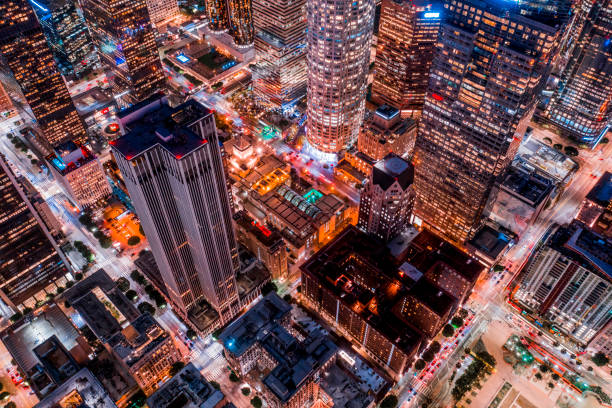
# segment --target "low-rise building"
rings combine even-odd
[[[607,356],[608,358],[612,358],[612,320],[610,320],[591,341],[588,346],[588,351],[594,354],[600,352]]]
[[[110,185],[107,180],[102,166],[95,155],[89,151],[86,147],[71,141],[54,148],[54,152],[47,158],[51,171],[54,176],[60,183],[79,208],[84,209],[94,206],[104,199],[111,195],[112,191]]]
[[[160,383],[170,378],[170,367],[177,362],[182,361],[182,357],[174,344],[172,338],[155,320],[152,316],[147,313],[142,315],[121,331],[110,338],[106,346],[132,376],[146,395],[151,395],[157,388]]]
[[[324,336],[308,336],[301,342],[292,333],[290,325],[290,316],[291,306],[277,296],[276,292],[271,292],[223,331],[220,336],[220,340],[223,344],[226,357],[231,366],[244,377],[256,367],[267,373],[261,380],[263,396],[270,407],[277,408],[299,408],[312,405],[320,399],[319,377],[334,363],[338,348],[331,340]]]
[[[607,171],[603,174],[593,188],[589,192],[583,201],[576,219],[582,222],[595,231],[607,237],[612,237],[612,172]]]
[[[63,408],[82,407],[113,408],[117,407],[105,389],[95,376],[86,368],[82,368],[67,381],[41,400],[33,408],[55,408],[59,407]]]
[[[186,408],[219,408],[223,407],[227,404],[227,400],[222,392],[210,384],[193,364],[189,363],[176,374],[147,399],[147,404],[149,408],[173,408],[177,407]]]

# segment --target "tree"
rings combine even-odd
[[[566,154],[569,156],[573,156],[574,157],[579,155],[579,153],[578,151],[575,147],[571,146],[566,146],[564,149]]]
[[[380,405],[381,408],[393,408],[397,407],[398,401],[398,400],[397,396],[390,394],[392,395],[387,395],[382,401]]]
[[[192,339],[190,340],[195,340],[197,337],[197,333],[192,329],[188,329],[186,333],[187,338]]]
[[[560,377],[557,373],[553,373],[552,372],[551,377],[554,381],[558,381],[560,378]]]
[[[269,281],[262,286],[261,290],[262,296],[264,296],[273,291],[275,292],[279,289],[278,288],[274,282],[270,281]]]
[[[9,402],[3,407],[6,408],[17,408],[17,406],[15,402],[9,401],[11,402]]]
[[[433,341],[428,348],[428,350],[435,354],[436,354],[440,351],[441,347],[440,343],[436,341]]]
[[[14,323],[21,319],[23,316],[21,312],[17,312],[10,317],[10,321]]]
[[[239,382],[239,377],[232,371],[229,375],[229,377],[230,381],[235,382]]]
[[[432,362],[435,356],[434,353],[429,350],[426,350],[422,355],[422,359],[427,362]]]
[[[101,247],[106,249],[111,247],[112,243],[112,241],[109,237],[105,236],[104,236],[100,238],[99,241]]]
[[[479,358],[490,366],[495,368],[496,362],[496,361],[494,357],[489,353],[488,352],[483,350],[476,353],[477,357]]]
[[[550,371],[550,367],[546,366],[548,365],[542,364],[539,366],[539,370],[543,373],[549,372]]]
[[[145,277],[138,271],[137,270],[133,270],[130,274],[131,279],[140,284],[143,285],[146,281]]]
[[[220,384],[218,382],[214,381],[210,381],[209,384],[214,388],[218,390],[220,389]]]
[[[9,392],[5,391],[4,391],[0,393],[0,400],[5,400],[9,398],[11,394]]]
[[[493,267],[493,271],[496,272],[500,272],[504,270],[506,268],[503,265],[497,264]]]
[[[454,334],[454,328],[450,324],[446,324],[443,329],[442,331],[442,335],[445,337],[452,337]]]
[[[419,371],[425,368],[426,364],[426,362],[422,359],[418,359],[414,364],[414,369],[418,371]]]
[[[293,300],[290,294],[287,294],[283,296],[283,301],[284,299],[287,303],[291,303]]]
[[[262,400],[257,396],[256,396],[250,400],[251,405],[255,408],[261,408],[262,406]]]
[[[129,280],[124,277],[121,277],[116,280],[116,284],[120,291],[125,292],[129,290],[130,288],[130,284]]]
[[[251,391],[250,388],[246,387],[245,387],[241,389],[242,394],[246,396],[248,396],[249,395]]]
[[[154,314],[156,309],[155,308],[153,305],[148,302],[142,302],[137,307],[140,312],[144,314],[144,313],[148,313],[152,315]]]
[[[173,363],[170,369],[169,374],[172,376],[176,375],[181,369],[185,367],[185,363],[181,361],[176,361],[178,362]]]
[[[552,390],[554,387],[555,386],[554,383],[550,382],[547,384],[548,388],[550,388]]]
[[[609,143],[609,139],[606,137],[605,137],[601,139],[600,144],[605,144]]]
[[[462,318],[458,316],[454,316],[451,320],[451,325],[455,327],[456,328],[462,327],[464,322]]]
[[[128,290],[125,294],[127,298],[131,300],[133,302],[137,300],[138,296],[137,292],[133,290]]]
[[[563,148],[562,144],[557,144],[559,143],[553,145],[554,150],[555,149],[561,151]]]
[[[535,374],[535,378],[538,380],[541,380],[543,378],[541,372],[540,374],[539,372]]]
[[[79,272],[78,271],[75,275],[75,280],[78,281],[82,280],[83,278],[83,273]]]
[[[594,354],[591,359],[595,365],[599,366],[599,367],[607,365],[609,363],[609,359],[603,352],[599,352],[595,354]]]
[[[141,241],[140,237],[136,236],[131,236],[127,241],[128,245],[133,246],[134,246],[138,245]]]
[[[23,310],[23,315],[27,315],[29,314],[34,310],[30,307],[25,307]]]
[[[545,137],[544,136],[543,141],[548,144],[552,144],[552,139],[549,137]]]

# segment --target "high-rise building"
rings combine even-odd
[[[178,16],[180,13],[177,0],[147,0],[147,6],[149,13],[151,22],[154,26],[161,25]]]
[[[165,80],[147,7],[146,0],[81,0],[83,11],[94,42],[97,47],[100,60],[107,70],[107,75],[112,86],[112,91],[119,106],[124,107],[145,99],[164,87]]]
[[[362,230],[379,238],[384,241],[389,241],[402,231],[409,224],[414,204],[414,191],[412,185],[414,177],[414,169],[411,163],[392,153],[391,153],[374,165],[368,182],[365,187],[360,200],[358,226]]]
[[[308,72],[307,90],[308,96],[307,121],[307,140],[310,150],[322,160],[336,161],[337,153],[356,142],[364,113],[371,40],[374,22],[375,4],[374,0],[337,0],[333,1],[321,0],[307,0],[307,50]]]
[[[37,16],[61,74],[70,78],[79,78],[91,71],[98,62],[98,58],[96,53],[83,17],[74,0],[39,0],[30,2]]]
[[[55,281],[65,276],[69,271],[64,257],[42,219],[28,199],[17,179],[10,168],[4,157],[0,156],[0,297],[3,302],[13,307],[21,304],[49,286]]]
[[[254,35],[251,0],[227,0],[229,13],[229,29],[236,45],[240,47],[247,47],[253,45]]]
[[[382,4],[375,65],[375,74],[372,89],[372,98],[376,103],[390,105],[400,110],[403,117],[418,117],[422,111],[429,78],[429,73],[434,53],[443,9],[441,1],[435,2],[428,0],[383,0]]]
[[[563,28],[544,14],[529,18],[520,14],[519,6],[513,2],[487,2],[479,0],[458,0],[445,2],[437,50],[432,65],[429,84],[415,149],[415,188],[417,196],[415,212],[425,223],[451,241],[462,244],[479,226],[483,211],[495,180],[510,164],[522,139],[549,71],[550,61],[556,52]]]
[[[86,135],[84,125],[77,112],[71,99],[67,88],[58,70],[42,29],[30,4],[27,0],[7,0],[0,2],[0,54],[4,65],[8,67],[21,90],[43,134],[45,144],[52,145],[75,139],[84,139]]]
[[[168,107],[166,98],[158,95],[125,110],[119,116],[121,125],[128,133],[111,144],[112,150],[153,253],[171,302],[184,318],[203,301],[209,303],[219,313],[221,323],[228,322],[241,309],[236,284],[236,274],[239,268],[238,250],[234,233],[228,193],[213,113],[192,99],[175,108]]]
[[[578,342],[586,345],[611,319],[610,311],[612,307],[612,241],[586,228],[582,223],[575,221],[569,226],[560,228],[541,245],[521,273],[520,285],[514,295],[514,299],[532,311],[535,316],[548,320],[559,330],[574,338]]]
[[[393,153],[404,157],[412,155],[416,138],[417,128],[417,122],[409,118],[402,119],[398,109],[385,105],[381,105],[374,113],[365,119],[358,138],[358,142],[357,146],[359,151],[375,161],[381,160],[389,153]]]
[[[255,98],[261,103],[269,107],[284,110],[290,107],[306,94],[307,69],[306,64],[306,0],[284,0],[273,2],[266,0],[254,0],[252,4],[255,35],[254,41],[257,63],[253,74],[253,89]]]
[[[229,26],[229,13],[226,0],[206,0],[206,9],[209,22],[208,28],[213,32],[223,32],[228,30]]]
[[[590,8],[586,15],[569,60],[561,76],[558,86],[550,100],[545,113],[548,120],[564,133],[580,143],[585,143],[594,146],[604,137],[609,129],[612,117],[612,0],[604,0],[593,2],[585,2]]]
[[[4,84],[0,81],[0,118],[4,118],[14,116],[15,112],[15,108],[12,100]]]

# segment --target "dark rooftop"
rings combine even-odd
[[[612,202],[612,172],[605,172],[600,178],[593,188],[589,192],[586,197],[589,200],[601,206],[606,207]]]
[[[53,168],[62,175],[67,174],[87,163],[89,163],[97,158],[85,147],[73,141],[68,141],[54,148],[54,152],[45,158]]]
[[[553,180],[545,177],[535,172],[527,172],[526,170],[511,166],[503,181],[502,185],[508,189],[516,193],[526,201],[533,206],[537,206],[547,197],[554,187]]]
[[[414,176],[414,169],[412,164],[394,153],[390,153],[374,165],[372,173],[372,179],[373,183],[380,186],[383,190],[387,190],[396,180],[403,190],[407,189],[413,182]]]
[[[376,109],[375,114],[387,120],[391,119],[398,115],[399,115],[399,110],[393,107],[386,105],[382,105]]]
[[[473,238],[469,240],[468,245],[479,251],[491,259],[496,259],[508,246],[511,240],[511,238],[503,232],[495,229],[488,225],[483,225],[476,233]]]
[[[188,127],[196,121],[213,113],[195,100],[190,100],[174,108],[170,107],[162,96],[157,95],[136,105],[121,113],[127,132],[124,136],[110,143],[114,150],[129,160],[155,146],[160,146],[179,159],[208,143],[208,140],[201,137]],[[131,114],[134,117],[132,121],[128,120]],[[151,104],[151,108],[144,108]],[[137,111],[143,110],[142,114]]]
[[[279,231],[273,227],[265,225],[259,223],[249,216],[245,210],[235,213],[234,218],[235,222],[256,237],[258,241],[265,245],[267,247],[272,247],[276,245],[282,245],[282,237]]]
[[[414,286],[411,286],[410,295],[421,303],[427,305],[433,312],[439,316],[442,316],[449,312],[455,305],[455,299],[451,296],[425,279],[419,279]]]

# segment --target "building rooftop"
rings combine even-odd
[[[146,400],[149,408],[215,408],[225,398],[223,393],[215,388],[205,379],[197,368],[190,362]]]
[[[497,260],[498,256],[508,247],[512,239],[505,233],[495,229],[488,225],[483,225],[476,233],[473,238],[468,241],[468,245],[481,253],[491,260]]]
[[[557,183],[566,183],[569,179],[571,175],[578,167],[577,163],[561,152],[537,140],[530,136],[520,144],[515,160],[520,164],[518,167],[522,166],[542,172],[546,175],[553,178]]]
[[[396,305],[408,296],[415,282],[399,270],[399,265],[385,246],[352,226],[349,226],[335,238],[301,266],[302,271],[317,277],[317,281],[323,284],[332,292],[337,294],[338,298],[399,348],[410,354],[421,344],[422,336],[415,328],[400,318],[394,311]]]
[[[553,180],[542,175],[534,171],[529,171],[523,167],[519,168],[511,166],[504,178],[502,184],[504,188],[513,192],[531,205],[536,206],[540,204],[550,193],[554,187]]]
[[[117,287],[115,283],[104,270],[100,269],[64,292],[61,297],[67,300],[93,332],[101,341],[106,342],[114,335],[140,316],[140,313]]]
[[[579,221],[574,221],[569,226],[559,228],[551,239],[551,246],[590,270],[600,272],[612,280],[612,241],[590,230]]]
[[[269,248],[279,245],[283,245],[282,236],[278,230],[271,226],[265,226],[251,218],[246,211],[240,211],[234,214],[234,218],[235,222],[247,231],[256,237],[257,240],[265,246]]]
[[[167,103],[166,98],[159,95],[155,96],[135,105],[120,113],[120,122],[126,131],[125,135],[110,143],[114,150],[122,155],[128,160],[156,146],[162,147],[178,160],[208,143],[208,141],[189,129],[189,125],[206,116],[213,115],[211,111],[192,99],[172,109]]]
[[[372,172],[372,179],[373,183],[380,186],[384,190],[386,190],[397,181],[401,187],[404,190],[412,184],[414,179],[414,169],[412,164],[394,153],[390,153],[374,165]]]
[[[612,172],[606,171],[600,178],[593,188],[589,192],[586,197],[589,200],[603,207],[608,207],[612,201]]]
[[[65,348],[58,338],[54,335],[35,347],[33,351],[43,367],[45,372],[54,383],[59,385],[76,373],[81,368],[69,352]]]
[[[129,326],[125,327],[121,332],[114,335],[108,342],[109,346],[112,348],[116,355],[120,357],[127,366],[132,366],[142,358],[157,347],[163,341],[170,335],[160,326],[150,314],[145,313],[132,322]]]
[[[55,408],[59,407],[66,408],[70,407],[87,408],[115,408],[117,407],[104,388],[96,378],[87,368],[83,368],[51,393],[34,406],[34,408]]]
[[[55,147],[53,153],[46,157],[48,162],[56,171],[62,175],[65,175],[77,169],[83,165],[96,159],[96,157],[85,147],[73,141],[69,141]]]

